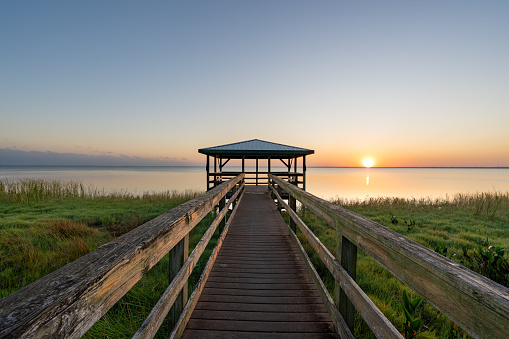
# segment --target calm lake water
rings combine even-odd
[[[367,197],[385,196],[398,197],[429,197],[433,198],[450,196],[459,193],[490,191],[509,192],[509,168],[492,168],[486,169],[470,168],[307,168],[307,191],[325,199],[337,197],[352,199],[363,199]],[[109,192],[122,191],[137,194],[170,190],[193,190],[204,191],[206,186],[205,170],[204,166],[190,167],[30,167],[0,167],[0,179],[18,180],[25,178],[35,178],[79,181]]]

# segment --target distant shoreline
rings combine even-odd
[[[145,166],[139,165],[0,165],[0,168],[113,168],[185,168],[200,168],[205,166],[203,165],[149,165]],[[509,167],[499,166],[501,167],[489,166],[424,166],[420,167],[416,166],[388,167],[372,167],[368,168],[360,166],[307,166],[308,169],[313,168],[346,169],[350,168],[355,169],[509,169]],[[284,166],[272,166],[276,168],[280,167],[284,168]],[[255,166],[246,166],[250,168]]]

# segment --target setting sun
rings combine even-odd
[[[374,161],[372,158],[364,158],[362,162],[364,167],[368,168],[373,167],[375,162]]]

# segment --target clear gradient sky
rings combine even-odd
[[[307,163],[312,166],[361,166],[363,157],[373,156],[376,166],[509,166],[509,1],[295,1],[25,1],[0,2],[0,149],[13,155],[22,150],[92,156],[158,159],[169,164],[204,164],[204,157],[196,149],[256,138],[316,150]]]

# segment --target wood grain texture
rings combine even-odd
[[[201,196],[179,206],[144,224],[124,235],[35,282],[0,300],[0,338],[8,337],[17,338],[51,338],[56,337],[77,338],[81,336],[149,270],[154,265],[180,241],[219,201],[235,184],[244,177],[240,176],[217,187]]]
[[[233,219],[239,209],[237,208],[233,210],[231,217],[227,222],[217,242],[194,290],[180,317],[178,322],[173,330],[170,334],[169,338],[180,338],[188,322],[202,292],[204,288],[211,270],[228,232]],[[242,188],[236,192],[240,197],[237,203],[241,202],[244,195],[244,189]]]
[[[320,241],[294,211],[289,211],[290,216],[295,222],[306,239],[328,269],[332,274],[346,295],[378,338],[402,338],[401,334],[368,297],[343,268],[332,254]],[[322,299],[324,299],[324,303],[329,305],[328,310],[336,324],[336,328],[347,327],[345,320],[339,312],[338,308],[333,305],[329,295],[322,294]],[[310,262],[308,266],[311,272],[315,276],[314,280],[317,285],[324,285],[319,279],[314,268]],[[286,204],[273,187],[271,187],[277,198],[287,208]],[[294,238],[298,241],[298,238]]]
[[[409,286],[472,336],[476,338],[505,338],[509,330],[509,289],[494,282],[442,256],[375,222],[346,209],[316,197],[271,175],[270,179],[292,194],[303,204],[334,227],[342,235],[348,238],[351,242],[377,261],[404,283]]]
[[[242,193],[242,189],[234,194],[225,207],[216,217],[202,237],[187,260],[171,282],[148,316],[133,337],[133,339],[140,338],[152,338],[154,337],[173,304],[177,301],[177,297],[181,289],[187,285],[187,281],[195,266],[220,223],[227,214],[229,205]],[[183,306],[175,320],[171,325],[171,329],[178,327],[181,321],[182,313],[188,312],[188,306],[186,309],[187,299],[186,297],[186,301]]]
[[[232,218],[232,222],[221,249],[183,335],[184,338],[220,337],[291,337],[303,336],[307,338],[330,337],[338,338],[329,315],[295,245],[291,239],[288,228],[276,208],[266,189],[253,192],[254,187],[247,187],[243,199],[239,205],[237,214]]]
[[[295,233],[292,231],[290,234],[296,245],[299,249],[305,263],[318,290],[319,294],[333,321],[337,332],[341,338],[354,338],[352,330],[348,325],[343,316],[339,311],[318,274],[316,270]]]

